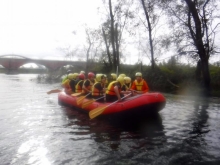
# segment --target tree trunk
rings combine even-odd
[[[116,29],[115,27],[116,31],[116,37],[115,35],[116,46],[116,53],[117,57],[116,55],[117,59],[117,66],[116,67],[119,67],[120,65],[120,60],[119,51],[119,47],[118,34],[118,25],[116,22]],[[120,68],[118,68],[118,69],[119,69]]]
[[[189,8],[189,11],[192,16],[195,26],[195,35],[191,34],[194,41],[194,43],[198,51],[199,57],[201,61],[201,65],[203,78],[204,88],[205,95],[209,95],[210,89],[210,80],[209,63],[209,52],[206,51],[205,48],[203,41],[203,39],[201,23],[195,3],[190,0],[185,0]],[[189,27],[190,31],[192,28],[193,27]]]
[[[106,35],[104,30],[102,27],[103,37],[105,42],[107,54],[108,55],[109,63],[110,66],[107,66],[111,68],[109,69],[112,70],[112,64],[111,55],[109,49],[109,47],[107,41]]]
[[[87,49],[86,56],[86,65],[85,72],[88,73],[88,69],[89,61],[89,55],[92,44],[90,42],[89,44],[89,48]]]
[[[145,1],[144,0],[140,0],[142,1],[142,4],[147,21],[148,25],[149,30],[148,28],[149,36],[149,42],[150,46],[151,58],[151,65],[153,71],[155,67],[154,52],[153,46],[152,33],[152,29],[150,20],[148,12],[145,5]]]
[[[115,48],[115,38],[114,34],[115,36],[114,21],[114,17],[112,11],[112,5],[111,0],[109,0],[109,7],[111,22],[111,30],[110,28],[111,32],[111,39],[113,54],[113,64],[115,71],[117,67],[116,53]]]

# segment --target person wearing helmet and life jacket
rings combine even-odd
[[[117,77],[118,76],[114,73],[111,73],[110,76],[108,83],[109,84],[114,81],[116,81]]]
[[[132,84],[131,89],[132,91],[133,89],[134,93],[141,94],[145,93],[149,91],[149,88],[147,83],[142,77],[142,73],[140,72],[138,72],[135,74],[136,80],[134,80]]]
[[[71,74],[72,71],[71,70],[67,70],[66,76],[63,78],[61,83],[66,82],[64,81],[68,79],[68,75]]]
[[[106,75],[102,74],[96,74],[96,81],[92,88],[92,93],[91,93],[93,98],[97,99],[103,96],[104,96],[105,92],[106,88],[105,90],[106,80],[107,79]],[[98,100],[100,101],[104,101],[104,97],[103,99]]]
[[[125,78],[124,76],[124,80],[125,82],[122,88],[122,91],[125,91],[130,90],[131,86],[131,78],[126,76]]]
[[[69,84],[71,88],[73,93],[75,93],[75,88],[76,82],[78,78],[79,73],[78,75],[78,73],[73,73],[70,81]]]
[[[121,88],[122,91],[127,91],[125,90],[126,88],[125,83],[124,83]],[[127,76],[124,74],[119,74],[118,78],[119,77],[121,77],[125,78]]]
[[[106,100],[107,102],[111,102],[116,101],[116,100],[121,101],[121,98],[125,95],[123,94],[128,94],[132,92],[128,91],[123,91],[121,90],[123,85],[124,85],[124,78],[122,75],[121,77],[119,76],[116,80],[116,81],[111,82],[108,86],[107,90],[106,91]]]
[[[82,87],[82,93],[85,94],[91,93],[92,89],[93,84],[94,86],[95,80],[95,74],[93,72],[89,72],[88,75],[88,79],[85,80]],[[91,97],[91,95],[88,95],[88,97]]]
[[[64,88],[65,93],[70,94],[74,93],[74,89],[73,91],[71,84],[71,81],[75,79],[73,78],[76,78],[76,75],[74,74],[70,74],[66,77],[68,78],[62,83],[62,87]]]
[[[84,74],[79,74],[78,76],[78,80],[76,80],[75,91],[77,93],[82,93],[82,87],[84,82],[85,76]]]

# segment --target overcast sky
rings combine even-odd
[[[32,58],[47,59],[52,59],[60,57],[59,59],[64,59],[65,53],[58,49],[70,46],[74,47],[85,39],[80,34],[84,33],[82,25],[86,24],[90,27],[98,27],[100,24],[100,20],[97,8],[101,6],[102,0],[28,0],[0,0],[0,55],[13,54],[21,55]],[[134,59],[130,56],[138,53],[139,52],[130,46],[126,48],[131,55],[127,55],[127,62],[132,63],[137,62],[138,57]],[[149,58],[144,57],[143,61],[148,63],[150,62]],[[219,56],[216,56],[209,61],[219,59]],[[162,60],[166,57],[160,56],[161,60]],[[72,34],[74,30],[77,34]],[[220,40],[218,37],[217,42]]]
[[[97,8],[100,4],[101,0],[82,0],[84,1],[76,0],[0,0],[0,55],[11,54],[15,54],[22,55],[34,58],[42,58],[40,59],[50,58],[56,56],[64,56],[64,53],[58,50],[59,48],[63,47],[80,42],[80,38],[76,38],[78,37],[72,33],[76,29],[80,30],[80,27],[85,23],[89,26],[97,26],[99,20],[97,12]]]

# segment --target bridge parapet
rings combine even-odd
[[[80,68],[83,69],[85,68],[86,62],[82,61],[66,61],[50,60],[46,60],[30,59],[26,58],[22,59],[18,58],[5,58],[0,57],[0,65],[1,65],[7,69],[12,70],[16,70],[23,65],[28,63],[32,63],[39,64],[44,66],[50,70],[56,70],[62,67],[63,66],[68,65],[72,65]]]

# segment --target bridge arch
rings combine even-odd
[[[73,65],[71,66],[77,67],[84,70],[86,62],[82,61],[67,61],[49,60],[31,59],[24,56],[18,55],[1,55],[0,58],[0,65],[1,65],[5,68],[9,70],[17,70],[23,65],[30,63],[34,63],[38,65],[42,65],[46,67],[49,70],[54,71],[59,69],[64,66],[69,65]],[[13,58],[15,57],[21,57],[19,58]]]
[[[10,57],[10,58],[13,57],[19,57],[25,59],[30,59],[30,58],[20,55],[11,54],[7,54],[5,55],[0,55],[0,59],[2,57],[7,57],[5,58]]]

